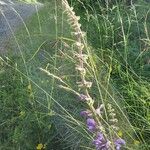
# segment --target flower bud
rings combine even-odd
[[[85,110],[87,111],[81,111],[80,114],[82,117],[88,117],[92,116],[92,114],[90,110]]]
[[[79,71],[80,71],[81,74],[84,75],[86,74],[86,72],[85,68],[79,66],[78,65],[75,69]]]
[[[75,54],[75,55],[78,59],[82,59],[84,61],[82,62],[87,62],[88,56],[89,55],[83,54]]]
[[[109,119],[110,122],[117,123],[118,121],[119,120],[115,118],[113,119]]]
[[[83,82],[77,82],[78,86],[78,87],[85,88],[91,88],[92,84],[92,82],[85,81]]]
[[[82,49],[84,48],[84,45],[80,42],[76,42],[75,45],[77,48]]]
[[[82,94],[80,94],[79,97],[81,101],[90,101],[92,98],[86,95]]]
[[[104,104],[101,104],[100,107],[99,106],[96,110],[96,112],[100,117],[103,112]]]

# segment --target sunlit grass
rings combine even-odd
[[[1,70],[0,79],[5,81],[2,86],[6,87],[1,92],[1,96],[4,103],[2,106],[5,111],[9,113],[7,117],[2,116],[1,123],[1,128],[7,126],[8,130],[2,130],[3,134],[11,135],[9,140],[7,136],[1,139],[1,148],[8,147],[13,143],[13,148],[18,149],[21,147],[25,149],[35,149],[38,144],[45,144],[47,149],[73,149],[94,149],[91,143],[92,137],[86,129],[85,122],[79,115],[80,111],[86,108],[84,104],[79,103],[75,94],[77,91],[76,81],[78,80],[78,75],[74,70],[76,62],[74,58],[75,49],[71,46],[74,40],[71,35],[71,29],[67,22],[60,3],[52,1],[35,14],[13,35],[9,51],[8,56],[1,59]],[[140,14],[140,9],[147,7],[142,3],[131,6],[131,9],[122,7],[122,5],[117,5],[111,8],[103,8],[99,2],[98,9],[102,9],[99,13],[96,7],[84,5],[85,13],[77,11],[81,17],[82,29],[87,32],[87,45],[86,52],[90,58],[87,64],[88,79],[93,81],[93,87],[90,92],[98,104],[105,103],[111,103],[115,109],[119,120],[120,131],[127,142],[127,149],[148,149],[149,142],[150,124],[149,100],[150,94],[149,78],[145,69],[145,53],[149,55],[148,51],[149,47],[149,33],[147,17],[148,15],[148,9],[145,14]],[[15,99],[14,103],[9,106],[9,102]],[[10,82],[12,92],[8,92]],[[19,95],[14,95],[11,93],[19,93]],[[84,3],[78,3],[82,6]],[[56,145],[62,146],[57,148]],[[142,50],[146,47],[146,51]],[[10,114],[13,113],[13,118]]]

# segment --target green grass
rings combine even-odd
[[[35,149],[38,143],[46,144],[47,149],[57,149],[56,145],[61,146],[61,135],[57,132],[53,122],[50,120],[53,116],[52,108],[54,104],[52,98],[54,91],[54,86],[55,80],[48,77],[40,71],[40,67],[49,69],[50,68],[52,72],[55,72],[56,64],[56,60],[55,55],[60,52],[55,50],[57,50],[55,45],[60,42],[57,38],[61,35],[61,11],[59,11],[59,18],[57,18],[60,22],[56,27],[56,22],[54,14],[58,11],[53,0],[53,2],[41,9],[39,13],[35,14],[27,21],[26,26],[21,27],[14,35],[8,47],[9,50],[8,59],[3,56],[2,60],[0,79],[2,84],[1,87],[1,95],[0,93],[2,103],[1,108],[3,113],[1,113],[1,149]],[[67,29],[67,35],[69,32],[66,26],[63,30]],[[56,32],[59,27],[59,33]]]
[[[119,92],[119,95],[123,96],[122,101],[124,101],[123,107],[127,112],[127,114],[132,124],[135,128],[141,140],[145,144],[145,149],[149,149],[149,140],[148,136],[150,135],[150,123],[148,118],[149,114],[149,99],[150,95],[149,80],[149,71],[150,67],[147,61],[149,58],[149,33],[150,31],[148,27],[149,25],[149,6],[150,4],[142,1],[138,1],[131,7],[123,5],[118,5],[108,9],[103,7],[97,4],[94,7],[86,6],[86,9],[84,13],[79,10],[76,12],[81,16],[82,20],[83,29],[87,31],[88,39],[92,46],[96,48],[95,52],[101,60],[110,70],[110,83],[114,85],[116,90]],[[144,147],[141,148],[144,149]]]
[[[7,57],[3,56],[1,61],[0,70],[0,80],[1,84],[0,89],[1,108],[2,112],[0,116],[0,149],[28,149],[34,150],[39,143],[46,144],[46,150],[52,149],[56,150],[67,149],[94,149],[91,143],[91,135],[86,129],[84,122],[86,121],[79,116],[80,111],[87,106],[78,102],[76,96],[72,93],[60,88],[59,85],[64,85],[60,79],[72,89],[77,90],[76,81],[78,81],[78,75],[74,69],[76,61],[74,57],[75,50],[71,46],[74,40],[71,35],[71,29],[66,20],[66,16],[62,14],[63,11],[59,2],[52,1],[48,3],[37,13],[27,20],[24,26],[19,28],[12,40],[9,44]],[[104,103],[111,103],[115,108],[119,122],[120,129],[127,142],[127,149],[133,150],[140,149],[147,150],[149,146],[150,123],[149,100],[150,95],[149,76],[149,65],[146,60],[149,59],[149,33],[148,13],[150,4],[139,1],[130,10],[122,4],[107,8],[98,4],[94,5],[88,5],[88,2],[84,7],[85,12],[79,10],[84,6],[79,1],[76,8],[77,14],[81,16],[82,29],[87,32],[88,42],[90,61],[87,68],[88,74],[88,79],[93,81],[93,87],[90,92],[98,104],[104,101]],[[46,73],[39,68],[47,69]],[[137,139],[141,144],[135,144]]]
[[[18,91],[22,92],[19,94],[21,95],[13,96],[8,98],[8,102],[13,101],[17,108],[20,108],[15,116],[20,118],[20,114],[23,115],[22,120],[9,122],[9,118],[2,116],[6,113],[0,115],[3,117],[1,120],[2,128],[4,128],[3,123],[7,122],[7,126],[14,126],[14,128],[8,128],[8,130],[2,130],[3,134],[7,136],[6,138],[2,136],[1,145],[8,149],[36,149],[36,147],[39,143],[46,144],[46,149],[72,149],[69,147],[77,147],[79,143],[74,143],[74,140],[79,141],[84,141],[90,137],[85,130],[80,129],[80,121],[74,119],[75,116],[79,115],[79,111],[77,108],[82,106],[76,101],[74,94],[66,92],[58,87],[59,83],[54,77],[50,77],[39,69],[43,68],[60,77],[65,79],[70,85],[75,81],[76,76],[73,76],[74,72],[74,60],[69,58],[68,60],[69,52],[72,56],[72,51],[67,52],[67,48],[61,42],[71,44],[71,28],[62,16],[62,11],[60,3],[57,9],[57,3],[55,1],[51,1],[51,3],[42,8],[39,13],[32,16],[25,24],[27,26],[20,27],[13,37],[8,46],[9,52],[6,58],[3,55],[2,59],[4,74],[0,78],[7,82],[8,77],[13,86],[12,89],[14,93]],[[15,73],[14,78],[18,80],[18,85],[15,80],[12,80],[13,76],[11,73],[4,79],[5,74],[9,71]],[[8,94],[8,86],[3,92],[7,98]],[[15,110],[13,105],[10,106],[10,112]],[[88,135],[84,140],[83,138],[83,132]],[[2,105],[3,109],[6,109],[7,105]],[[67,121],[72,127],[66,125]],[[76,133],[75,130],[82,130]],[[13,118],[9,114],[8,117]],[[27,103],[21,103],[21,101],[25,102]],[[23,96],[24,93],[25,97],[19,97]],[[15,101],[11,98],[14,97]],[[7,63],[7,57],[9,61]],[[23,88],[19,86],[25,86]],[[3,101],[6,98],[2,98]],[[26,107],[23,110],[22,107]],[[70,140],[66,139],[70,138]]]

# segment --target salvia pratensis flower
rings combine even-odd
[[[125,145],[127,143],[122,139],[120,138],[115,141],[115,144],[116,148],[115,146],[116,150],[121,150],[121,147]]]
[[[110,146],[110,141],[106,139],[105,139],[104,135],[100,132],[99,131],[95,140],[94,138],[93,144],[95,145],[96,149],[97,150],[109,150]]]
[[[82,117],[88,117],[92,116],[92,114],[90,110],[85,110],[87,111],[81,111],[80,114]]]
[[[88,130],[92,132],[96,131],[96,127],[97,127],[95,120],[91,118],[88,118],[87,120],[87,124]]]

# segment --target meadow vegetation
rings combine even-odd
[[[1,111],[0,118],[0,149],[17,150],[15,149],[26,150],[32,150],[34,149],[41,150],[45,149],[50,150],[94,150],[95,146],[92,142],[96,135],[87,129],[86,119],[80,115],[80,111],[88,109],[87,103],[81,102],[79,93],[85,91],[78,87],[77,83],[82,76],[75,68],[79,60],[75,57],[78,53],[74,44],[77,40],[71,33],[75,31],[68,21],[68,15],[60,0],[43,1],[46,5],[25,22],[25,26],[21,26],[15,33],[8,45],[8,53],[0,57],[0,99],[1,103],[0,107]],[[81,30],[85,32],[86,36],[84,40],[84,53],[89,57],[85,67],[86,73],[86,79],[92,82],[92,86],[88,91],[94,101],[94,107],[105,105],[106,109],[103,110],[105,115],[101,118],[104,126],[109,132],[108,137],[113,135],[113,131],[110,129],[112,125],[108,117],[110,114],[108,105],[111,106],[116,116],[118,129],[115,133],[119,138],[124,139],[126,145],[120,148],[122,150],[126,149],[133,150],[146,150],[150,149],[150,56],[150,14],[149,10],[150,6],[150,2],[143,0],[128,1],[116,0],[110,2],[101,0],[82,0],[68,0],[69,4],[73,7],[76,15],[80,17]],[[112,149],[116,149],[115,145]]]

